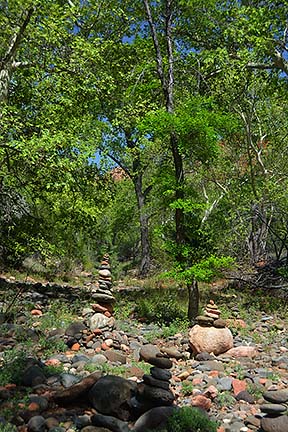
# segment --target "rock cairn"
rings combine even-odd
[[[98,301],[97,302],[101,306],[108,309],[111,314],[113,310],[113,306],[112,306],[115,301],[115,299],[112,293],[112,278],[110,268],[110,262],[109,255],[105,253],[99,267],[99,271],[98,286],[96,290],[93,294],[93,298]]]
[[[196,317],[197,324],[189,331],[189,340],[190,346],[194,354],[202,352],[214,353],[216,355],[226,352],[233,347],[233,337],[231,331],[226,326],[226,321],[220,318],[221,312],[213,301],[211,299],[205,308],[204,314]]]
[[[267,391],[263,393],[263,397],[266,402],[260,406],[260,411],[266,415],[261,419],[261,428],[266,432],[288,432],[288,417],[287,413],[288,407],[288,389],[283,389],[281,390]]]
[[[226,321],[220,318],[221,312],[218,308],[218,307],[213,300],[210,300],[208,304],[206,305],[205,309],[204,314],[197,317],[196,320],[197,324],[201,326],[213,326],[217,328],[225,328],[226,326]]]
[[[146,347],[140,351],[140,358],[145,359],[146,362],[152,365],[150,369],[150,374],[144,374],[143,378],[143,382],[139,384],[136,398],[141,406],[146,410],[158,406],[170,406],[173,404],[175,397],[170,388],[170,380],[172,376],[170,370],[173,364],[171,360],[167,357],[163,356],[163,354],[155,351],[152,355],[146,355],[145,351]]]

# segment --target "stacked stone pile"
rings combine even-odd
[[[196,320],[198,325],[203,326],[213,326],[217,328],[225,328],[226,326],[226,321],[220,318],[221,312],[216,305],[213,300],[209,300],[211,301],[206,305],[205,309],[204,314],[197,317]]]
[[[170,380],[172,376],[169,370],[172,366],[172,362],[169,358],[164,356],[156,347],[145,345],[140,352],[140,357],[148,363],[152,365],[150,369],[150,374],[145,374],[143,377],[143,381],[138,387],[136,398],[141,406],[142,406],[144,411],[153,407],[162,406],[169,406],[173,404],[175,398],[170,388]]]
[[[112,313],[113,308],[112,306],[115,301],[115,299],[112,293],[112,278],[110,268],[110,262],[109,255],[105,254],[100,264],[99,271],[98,286],[94,290],[92,295],[93,299],[97,300],[97,303],[108,310]]]
[[[202,352],[214,353],[216,355],[226,352],[233,347],[233,337],[231,332],[226,326],[226,321],[220,318],[221,312],[212,299],[205,307],[204,315],[197,316],[196,320],[197,324],[189,331],[189,338],[190,346],[194,354]]]
[[[265,416],[261,420],[261,428],[266,432],[287,432],[288,430],[288,389],[281,389],[283,390],[270,391],[266,391],[263,395],[264,400],[265,398],[265,403],[260,406],[261,413],[265,413]]]

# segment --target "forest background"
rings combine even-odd
[[[273,260],[284,277],[288,273],[287,256],[288,246],[287,192],[288,172],[288,113],[287,106],[288,44],[287,1],[158,0],[154,1],[92,0],[78,2],[69,0],[7,0],[0,3],[0,256],[2,268],[21,268],[26,259],[33,257],[47,275],[76,269],[94,270],[104,252],[109,253],[118,277],[137,267],[140,276],[166,273],[188,287],[190,301],[189,317],[196,316],[199,298],[198,281],[208,281],[221,269],[232,265],[256,267]]]

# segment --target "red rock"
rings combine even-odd
[[[211,400],[206,397],[202,395],[197,395],[192,398],[191,403],[192,406],[196,406],[201,408],[205,410],[205,411],[209,411],[210,408],[212,403]]]
[[[93,340],[95,336],[94,332],[93,334],[90,334],[90,335],[86,337],[85,341],[85,345],[86,344],[92,340]]]
[[[178,377],[174,375],[173,377],[172,375],[172,381],[177,382],[181,382],[181,379]]]
[[[247,326],[247,325],[244,320],[240,319],[227,319],[227,325],[231,326],[229,327],[238,328],[246,328]]]
[[[54,358],[50,359],[49,359],[45,361],[45,365],[48,366],[56,366],[61,364],[61,362],[57,359],[52,359]]]
[[[78,343],[74,343],[71,348],[72,351],[79,351],[80,347],[80,344]]]
[[[246,390],[246,381],[237,379],[233,379],[232,382],[233,391],[235,396],[236,396],[242,391]]]
[[[13,383],[8,383],[5,385],[5,389],[8,390],[13,389],[17,387],[17,385]]]
[[[126,376],[128,377],[132,377],[134,376],[138,378],[142,379],[143,375],[144,375],[144,371],[140,368],[136,366],[132,366],[128,368],[127,369]]]
[[[225,428],[222,426],[221,426],[217,428],[217,432],[225,432]]]
[[[104,315],[109,318],[113,315],[108,311],[105,311],[104,314]]]
[[[255,347],[251,346],[237,346],[239,347],[232,348],[225,352],[225,357],[227,356],[236,357],[234,358],[243,357],[247,357],[252,358],[256,357],[259,353]]]
[[[32,311],[31,309],[31,315],[36,316],[42,316],[43,314],[41,310],[37,309],[33,309]]]
[[[101,345],[101,349],[105,351],[109,350],[110,348],[104,341]]]
[[[91,305],[93,310],[97,312],[100,312],[104,313],[108,310],[107,308],[103,306],[98,303],[97,304],[93,304]]]
[[[195,385],[200,385],[202,382],[202,378],[195,378],[192,380],[192,384]]]
[[[205,390],[205,391],[203,395],[211,399],[212,399],[216,398],[218,394],[218,390],[215,386],[211,385]]]
[[[28,406],[28,410],[32,412],[37,411],[39,411],[40,407],[36,402],[31,402]]]
[[[94,329],[96,330],[93,330],[94,335],[99,336],[97,335],[102,335],[102,330],[98,328]]]
[[[214,378],[219,376],[219,371],[215,370],[213,370],[209,372],[209,376],[211,377],[215,377]]]

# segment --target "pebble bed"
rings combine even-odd
[[[27,369],[23,370],[22,383],[18,386],[8,385],[0,387],[0,412],[12,408],[16,393],[25,392],[25,404],[18,407],[9,421],[21,432],[71,432],[76,429],[85,432],[101,431],[106,429],[91,423],[91,419],[97,412],[93,406],[50,406],[48,394],[54,389],[68,389],[91,374],[91,370],[118,367],[125,379],[138,384],[144,381],[147,388],[144,392],[154,397],[151,388],[161,375],[158,365],[149,373],[149,358],[158,356],[171,362],[171,367],[163,366],[168,384],[162,385],[163,391],[172,393],[168,403],[180,406],[198,406],[205,410],[210,418],[218,422],[218,432],[247,432],[251,431],[280,432],[288,432],[288,346],[287,321],[262,313],[249,328],[253,333],[239,331],[247,324],[237,314],[237,307],[230,323],[234,337],[234,348],[239,347],[240,357],[223,354],[216,356],[204,352],[193,356],[190,348],[188,334],[180,333],[167,338],[159,337],[151,342],[148,337],[151,333],[160,334],[161,329],[157,325],[128,320],[119,322],[109,313],[101,313],[93,301],[93,285],[89,284],[85,296],[92,301],[89,307],[82,308],[76,321],[66,327],[48,329],[46,335],[48,343],[62,341],[68,346],[65,351],[34,359]],[[19,338],[24,333],[36,346],[39,336],[37,324],[47,312],[56,286],[31,285],[31,289],[26,290],[23,299],[33,305],[33,309],[18,315],[16,322],[10,324],[0,315],[0,360],[8,350],[17,347],[21,350]],[[61,366],[63,372],[47,377],[43,372],[44,365]],[[82,297],[83,289],[72,288],[69,299]],[[68,287],[58,286],[58,297],[67,298]],[[116,429],[110,425],[110,430],[126,430],[126,424],[121,426],[117,423]],[[0,415],[0,425],[8,421]],[[29,313],[29,328],[25,325]],[[148,354],[154,348],[158,354]],[[4,281],[10,286],[14,281]],[[35,323],[31,325],[31,315]],[[129,427],[133,428],[133,424],[129,422]]]

